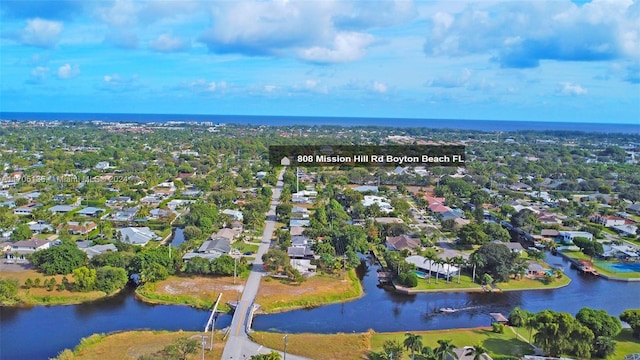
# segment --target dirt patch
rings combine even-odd
[[[229,292],[242,293],[244,286],[244,280],[242,280],[242,284],[233,284],[233,280],[228,278],[220,278],[198,277],[191,278],[175,277],[161,282],[157,288],[159,293],[164,293],[173,295],[190,294],[202,294],[214,292]]]

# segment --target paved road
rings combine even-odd
[[[262,255],[268,251],[273,233],[275,228],[275,209],[278,204],[283,184],[282,181],[284,170],[279,174],[277,184],[274,190],[270,208],[266,214],[267,218],[261,242],[249,277],[247,281],[241,298],[238,304],[231,323],[229,336],[226,343],[222,357],[225,360],[239,360],[248,359],[253,355],[261,353],[268,353],[272,350],[264,347],[251,341],[247,335],[247,321],[251,321],[250,310],[257,294],[261,279],[264,274]],[[287,360],[304,360],[305,358],[287,354]]]

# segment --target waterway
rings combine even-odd
[[[607,310],[610,314],[619,315],[624,309],[640,307],[640,283],[613,282],[578,274],[562,258],[549,255],[547,260],[553,264],[563,264],[566,272],[573,280],[570,285],[562,289],[497,293],[433,293],[410,296],[396,294],[377,288],[376,266],[369,263],[359,269],[365,292],[363,298],[347,303],[324,306],[308,310],[299,310],[278,314],[257,316],[253,324],[253,329],[295,333],[312,331],[322,333],[345,332],[359,332],[374,329],[378,332],[471,327],[489,325],[488,312],[508,313],[517,306],[533,311],[549,309],[574,313],[584,306]],[[44,359],[54,356],[64,348],[73,348],[81,338],[93,334],[138,329],[201,330],[208,318],[208,312],[183,306],[153,305],[136,300],[131,289],[117,296],[92,303],[76,305],[24,308],[0,308],[0,359]],[[231,317],[227,315],[221,315],[216,322],[217,329],[229,326]],[[444,306],[462,310],[454,313],[442,314],[436,311]]]
[[[548,255],[546,261],[551,264],[561,264],[572,280],[568,286],[553,290],[538,290],[495,293],[424,293],[411,296],[397,294],[377,288],[376,266],[369,262],[365,269],[361,269],[362,281],[366,294],[356,301],[270,315],[257,316],[253,323],[253,329],[294,333],[311,331],[321,333],[352,332],[362,332],[373,329],[379,332],[417,330],[423,330],[488,326],[491,321],[489,313],[500,312],[506,315],[517,306],[535,312],[548,309],[576,314],[582,307],[602,309],[616,316],[627,308],[640,308],[640,283],[609,281],[588,275],[583,275],[570,268],[569,262],[557,256]],[[453,313],[439,313],[440,308],[461,309]]]

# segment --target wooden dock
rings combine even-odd
[[[370,249],[375,258],[380,264],[383,269],[386,269],[388,266],[385,259],[383,255],[382,257],[375,246],[371,246]]]

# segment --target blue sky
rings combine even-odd
[[[640,123],[640,2],[631,0],[593,1],[330,1],[220,1],[164,0],[160,1],[2,0],[0,7],[0,110],[34,112],[96,112],[387,117]]]

